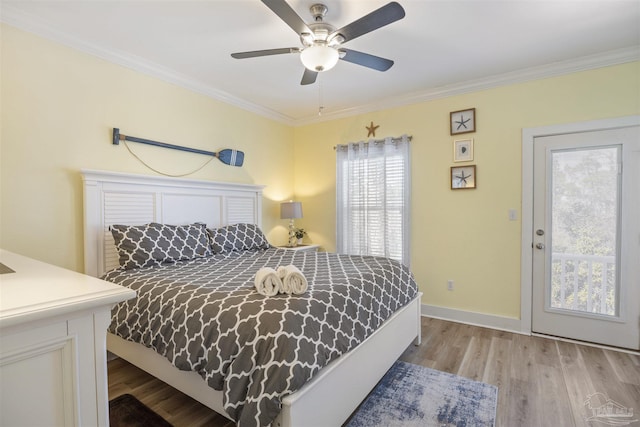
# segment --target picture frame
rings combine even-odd
[[[467,133],[471,133],[476,131],[476,119],[475,108],[468,108],[468,109],[456,111],[450,113],[450,134],[455,135]]]
[[[451,167],[450,177],[451,181],[451,190],[468,189],[475,189],[477,185],[476,165],[466,165],[464,166],[455,166]]]
[[[454,140],[453,147],[453,162],[460,162],[473,161],[474,157],[473,138],[466,139]]]

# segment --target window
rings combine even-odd
[[[406,135],[400,138],[388,138],[384,140],[341,145],[337,146],[337,252],[346,254],[384,256],[398,260],[409,266],[410,188],[409,139]]]

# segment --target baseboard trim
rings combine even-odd
[[[509,332],[527,335],[531,335],[529,332],[521,330],[521,323],[520,319],[503,316],[493,315],[482,313],[473,312],[425,304],[421,304],[421,312],[422,316],[434,318],[482,327]]]

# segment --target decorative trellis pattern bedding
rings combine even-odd
[[[409,270],[398,262],[382,258],[291,251],[273,248],[267,250],[226,253],[157,267],[129,270],[117,269],[105,274],[104,279],[137,290],[137,297],[114,306],[110,332],[128,340],[141,343],[164,356],[179,369],[198,372],[212,388],[223,391],[223,403],[226,411],[241,427],[269,425],[280,411],[282,398],[298,389],[328,363],[357,346],[397,310],[416,296],[417,286]],[[276,267],[290,264],[297,266],[309,281],[309,288],[304,295],[261,296],[254,288],[254,277],[260,267]]]

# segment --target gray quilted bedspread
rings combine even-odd
[[[282,398],[298,389],[328,363],[357,346],[397,310],[416,296],[417,286],[409,270],[398,262],[382,258],[291,251],[274,248],[255,252],[236,252],[156,267],[130,270],[112,270],[103,279],[137,290],[138,297],[116,305],[113,310],[110,331],[124,339],[140,343],[155,350],[178,368],[199,373],[212,388],[223,391],[223,403],[227,412],[241,427],[269,425],[280,411]],[[305,294],[298,296],[279,295],[272,297],[261,296],[254,288],[254,277],[259,268],[265,266],[274,268],[290,264],[297,266],[309,281],[309,288]]]

